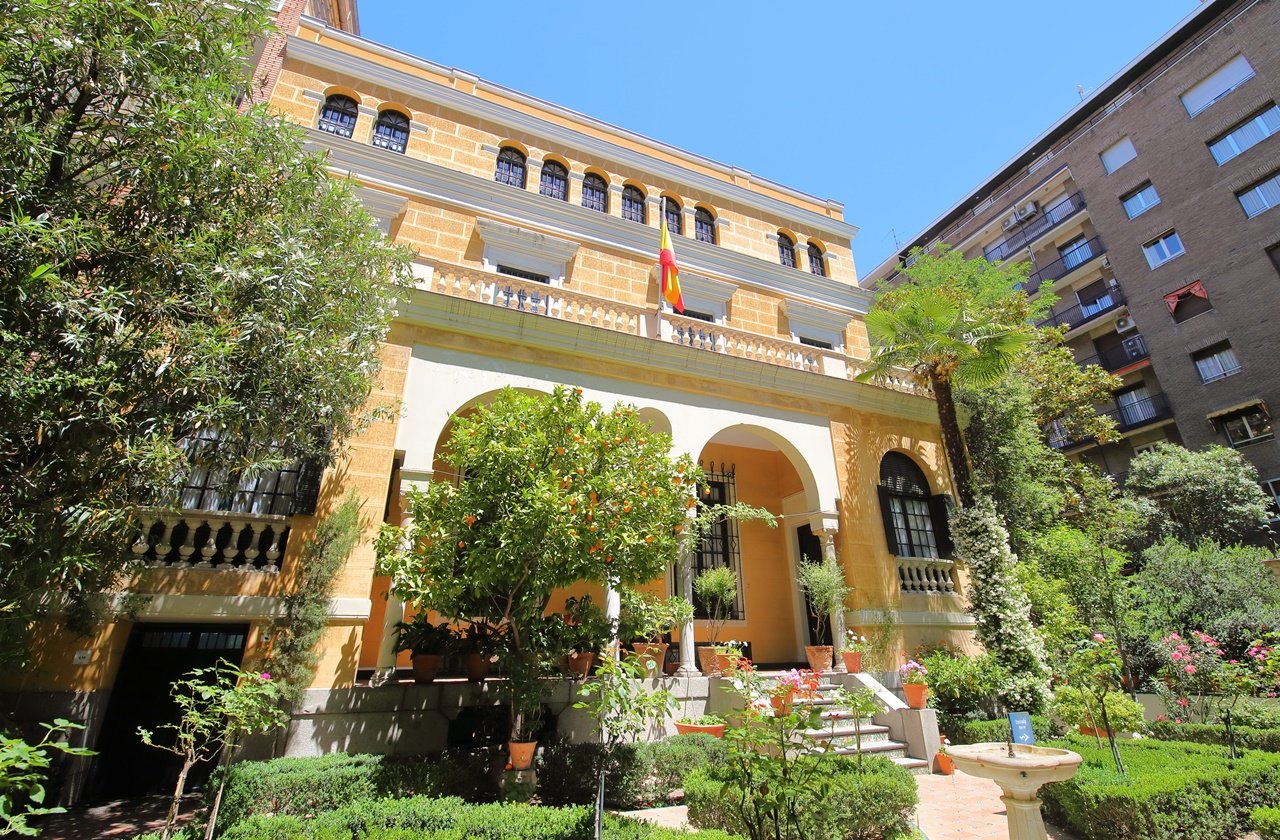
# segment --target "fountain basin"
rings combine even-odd
[[[990,743],[951,746],[947,749],[958,770],[970,775],[994,780],[1005,794],[1001,797],[1006,806],[1010,840],[1043,840],[1047,837],[1040,811],[1040,801],[1036,794],[1042,785],[1071,778],[1082,762],[1082,756],[1069,750],[1020,744],[1012,745],[1014,755],[1010,756],[1008,743]]]

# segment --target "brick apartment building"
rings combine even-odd
[[[1270,409],[1280,403],[1280,347],[1275,338],[1280,271],[1280,211],[1270,212],[1280,201],[1280,3],[1267,0],[1213,0],[1203,4],[863,279],[866,287],[896,279],[912,248],[930,250],[945,242],[970,257],[1032,261],[1029,290],[1051,288],[1059,299],[1047,323],[1068,324],[1067,341],[1081,363],[1098,363],[1122,379],[1112,404],[1098,407],[1116,419],[1120,440],[1102,446],[1048,431],[1053,445],[1122,478],[1133,455],[1166,439],[1195,449],[1214,443],[1237,447],[1258,469],[1266,490],[1280,498],[1280,447],[1274,438]]]

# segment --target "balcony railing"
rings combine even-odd
[[[956,590],[953,560],[901,557],[896,559],[901,593],[946,594],[954,594]]]
[[[991,262],[1007,259],[1008,256],[1066,221],[1087,205],[1081,192],[1078,191],[1067,196],[1046,209],[1040,214],[1025,223],[1018,226],[1013,235],[985,254],[986,259]]]
[[[1081,360],[1077,363],[1082,367],[1092,364],[1096,364],[1111,372],[1143,360],[1149,358],[1149,351],[1142,335],[1138,334],[1124,340],[1121,346],[1101,351],[1096,355]]]
[[[1029,276],[1025,286],[1028,294],[1034,294],[1043,283],[1055,281],[1103,254],[1105,250],[1100,237],[1095,236],[1067,252],[1060,258],[1034,272]]]
[[[671,325],[670,341],[681,345],[755,360],[770,364],[817,373],[824,373],[824,357],[833,351],[766,337],[729,327],[679,315],[669,315],[666,319]]]
[[[192,510],[178,511],[144,509],[138,512],[141,528],[131,548],[132,553],[150,566],[194,569],[278,572],[280,559],[285,553],[292,517],[286,516]]]
[[[1079,303],[1063,311],[1051,313],[1049,317],[1039,322],[1037,326],[1067,326],[1072,329],[1080,326],[1103,314],[1113,311],[1127,302],[1119,285],[1111,285],[1106,293],[1087,303]]]
[[[1115,419],[1119,431],[1126,432],[1171,417],[1172,413],[1165,395],[1161,393],[1149,396],[1124,405],[1117,404],[1117,408],[1102,413]]]

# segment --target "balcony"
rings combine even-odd
[[[899,557],[897,562],[900,590],[903,594],[955,594],[957,590],[953,576],[954,562],[947,559]]]
[[[292,518],[288,516],[208,511],[175,511],[146,508],[138,512],[141,528],[131,548],[132,553],[148,566],[229,571],[276,573],[287,545]]]
[[[1114,372],[1120,369],[1149,358],[1149,352],[1145,340],[1141,335],[1137,334],[1125,340],[1121,346],[1101,351],[1096,355],[1079,360],[1078,364],[1083,367],[1093,364],[1099,365],[1109,372]]]
[[[1057,326],[1065,326],[1071,329],[1077,328],[1108,312],[1114,311],[1126,303],[1126,298],[1118,285],[1111,285],[1105,294],[1088,303],[1079,303],[1061,312],[1054,312],[1047,318],[1037,323],[1038,327]]]
[[[1164,394],[1160,393],[1121,404],[1118,400],[1115,408],[1097,412],[1101,415],[1112,418],[1116,424],[1117,431],[1124,434],[1154,423],[1172,418],[1173,413]],[[1094,442],[1094,437],[1076,438],[1069,436],[1057,421],[1047,428],[1049,445],[1058,450],[1064,450]],[[1117,481],[1122,482],[1128,473],[1120,475]]]
[[[1069,251],[1060,258],[1030,274],[1024,288],[1028,294],[1035,294],[1043,283],[1051,283],[1065,276],[1076,269],[1090,262],[1106,252],[1100,237],[1095,236]]]
[[[1026,223],[1019,225],[1010,237],[984,255],[989,262],[1006,259],[1013,253],[1047,233],[1072,217],[1086,206],[1082,193],[1078,191],[1060,200]]]

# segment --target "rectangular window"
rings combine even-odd
[[[1202,81],[1181,95],[1181,100],[1189,116],[1194,117],[1253,77],[1256,73],[1243,55],[1235,57]]]
[[[1274,478],[1265,480],[1261,482],[1262,487],[1271,499],[1271,516],[1273,520],[1280,515],[1280,478]]]
[[[889,498],[894,529],[900,549],[909,552],[904,556],[931,558],[939,557],[927,499],[903,495],[891,494]]]
[[[1144,423],[1155,418],[1157,412],[1153,401],[1145,385],[1140,386],[1115,394],[1122,428],[1131,428]]]
[[[1232,349],[1228,343],[1223,343],[1198,352],[1192,356],[1203,383],[1210,383],[1239,372],[1241,367]]]
[[[1153,185],[1149,182],[1122,198],[1122,204],[1129,219],[1133,219],[1160,203],[1160,199]]]
[[[706,312],[686,308],[681,314],[686,317],[692,318],[710,323],[715,323],[716,319],[713,314]]]
[[[1234,158],[1276,133],[1280,131],[1280,107],[1273,104],[1269,108],[1234,127],[1223,136],[1209,144],[1209,149],[1216,162],[1221,165]]]
[[[828,350],[833,350],[834,346],[832,342],[800,336],[798,338],[800,344],[817,348]]]
[[[1062,260],[1064,269],[1071,270],[1087,261],[1093,257],[1093,252],[1090,243],[1083,235],[1058,248]]]
[[[1101,161],[1107,174],[1111,174],[1136,157],[1137,152],[1130,138],[1126,136],[1100,154]]]
[[[694,558],[694,575],[711,568],[726,567],[733,569],[738,579],[738,597],[729,618],[740,619],[745,617],[743,594],[740,545],[737,521],[729,517],[720,517],[711,526],[697,547]],[[706,482],[702,487],[702,497],[699,504],[707,506],[720,505],[732,505],[736,503],[736,475],[733,467],[716,472],[711,464],[705,466]],[[710,617],[709,608],[695,596],[695,616],[704,619]]]
[[[1235,448],[1274,438],[1272,426],[1269,416],[1260,406],[1227,418],[1222,421],[1222,427],[1230,445]]]
[[[550,284],[550,277],[547,275],[499,264],[497,268],[498,273],[513,277],[546,284]]]
[[[1143,250],[1150,268],[1154,269],[1175,258],[1182,255],[1185,251],[1178,235],[1174,230],[1169,232],[1154,240],[1143,245]]]
[[[1274,267],[1279,274],[1280,272],[1280,244],[1276,244],[1268,248],[1266,252]]]
[[[1241,193],[1237,193],[1237,197],[1248,218],[1252,218],[1280,204],[1280,172]]]

